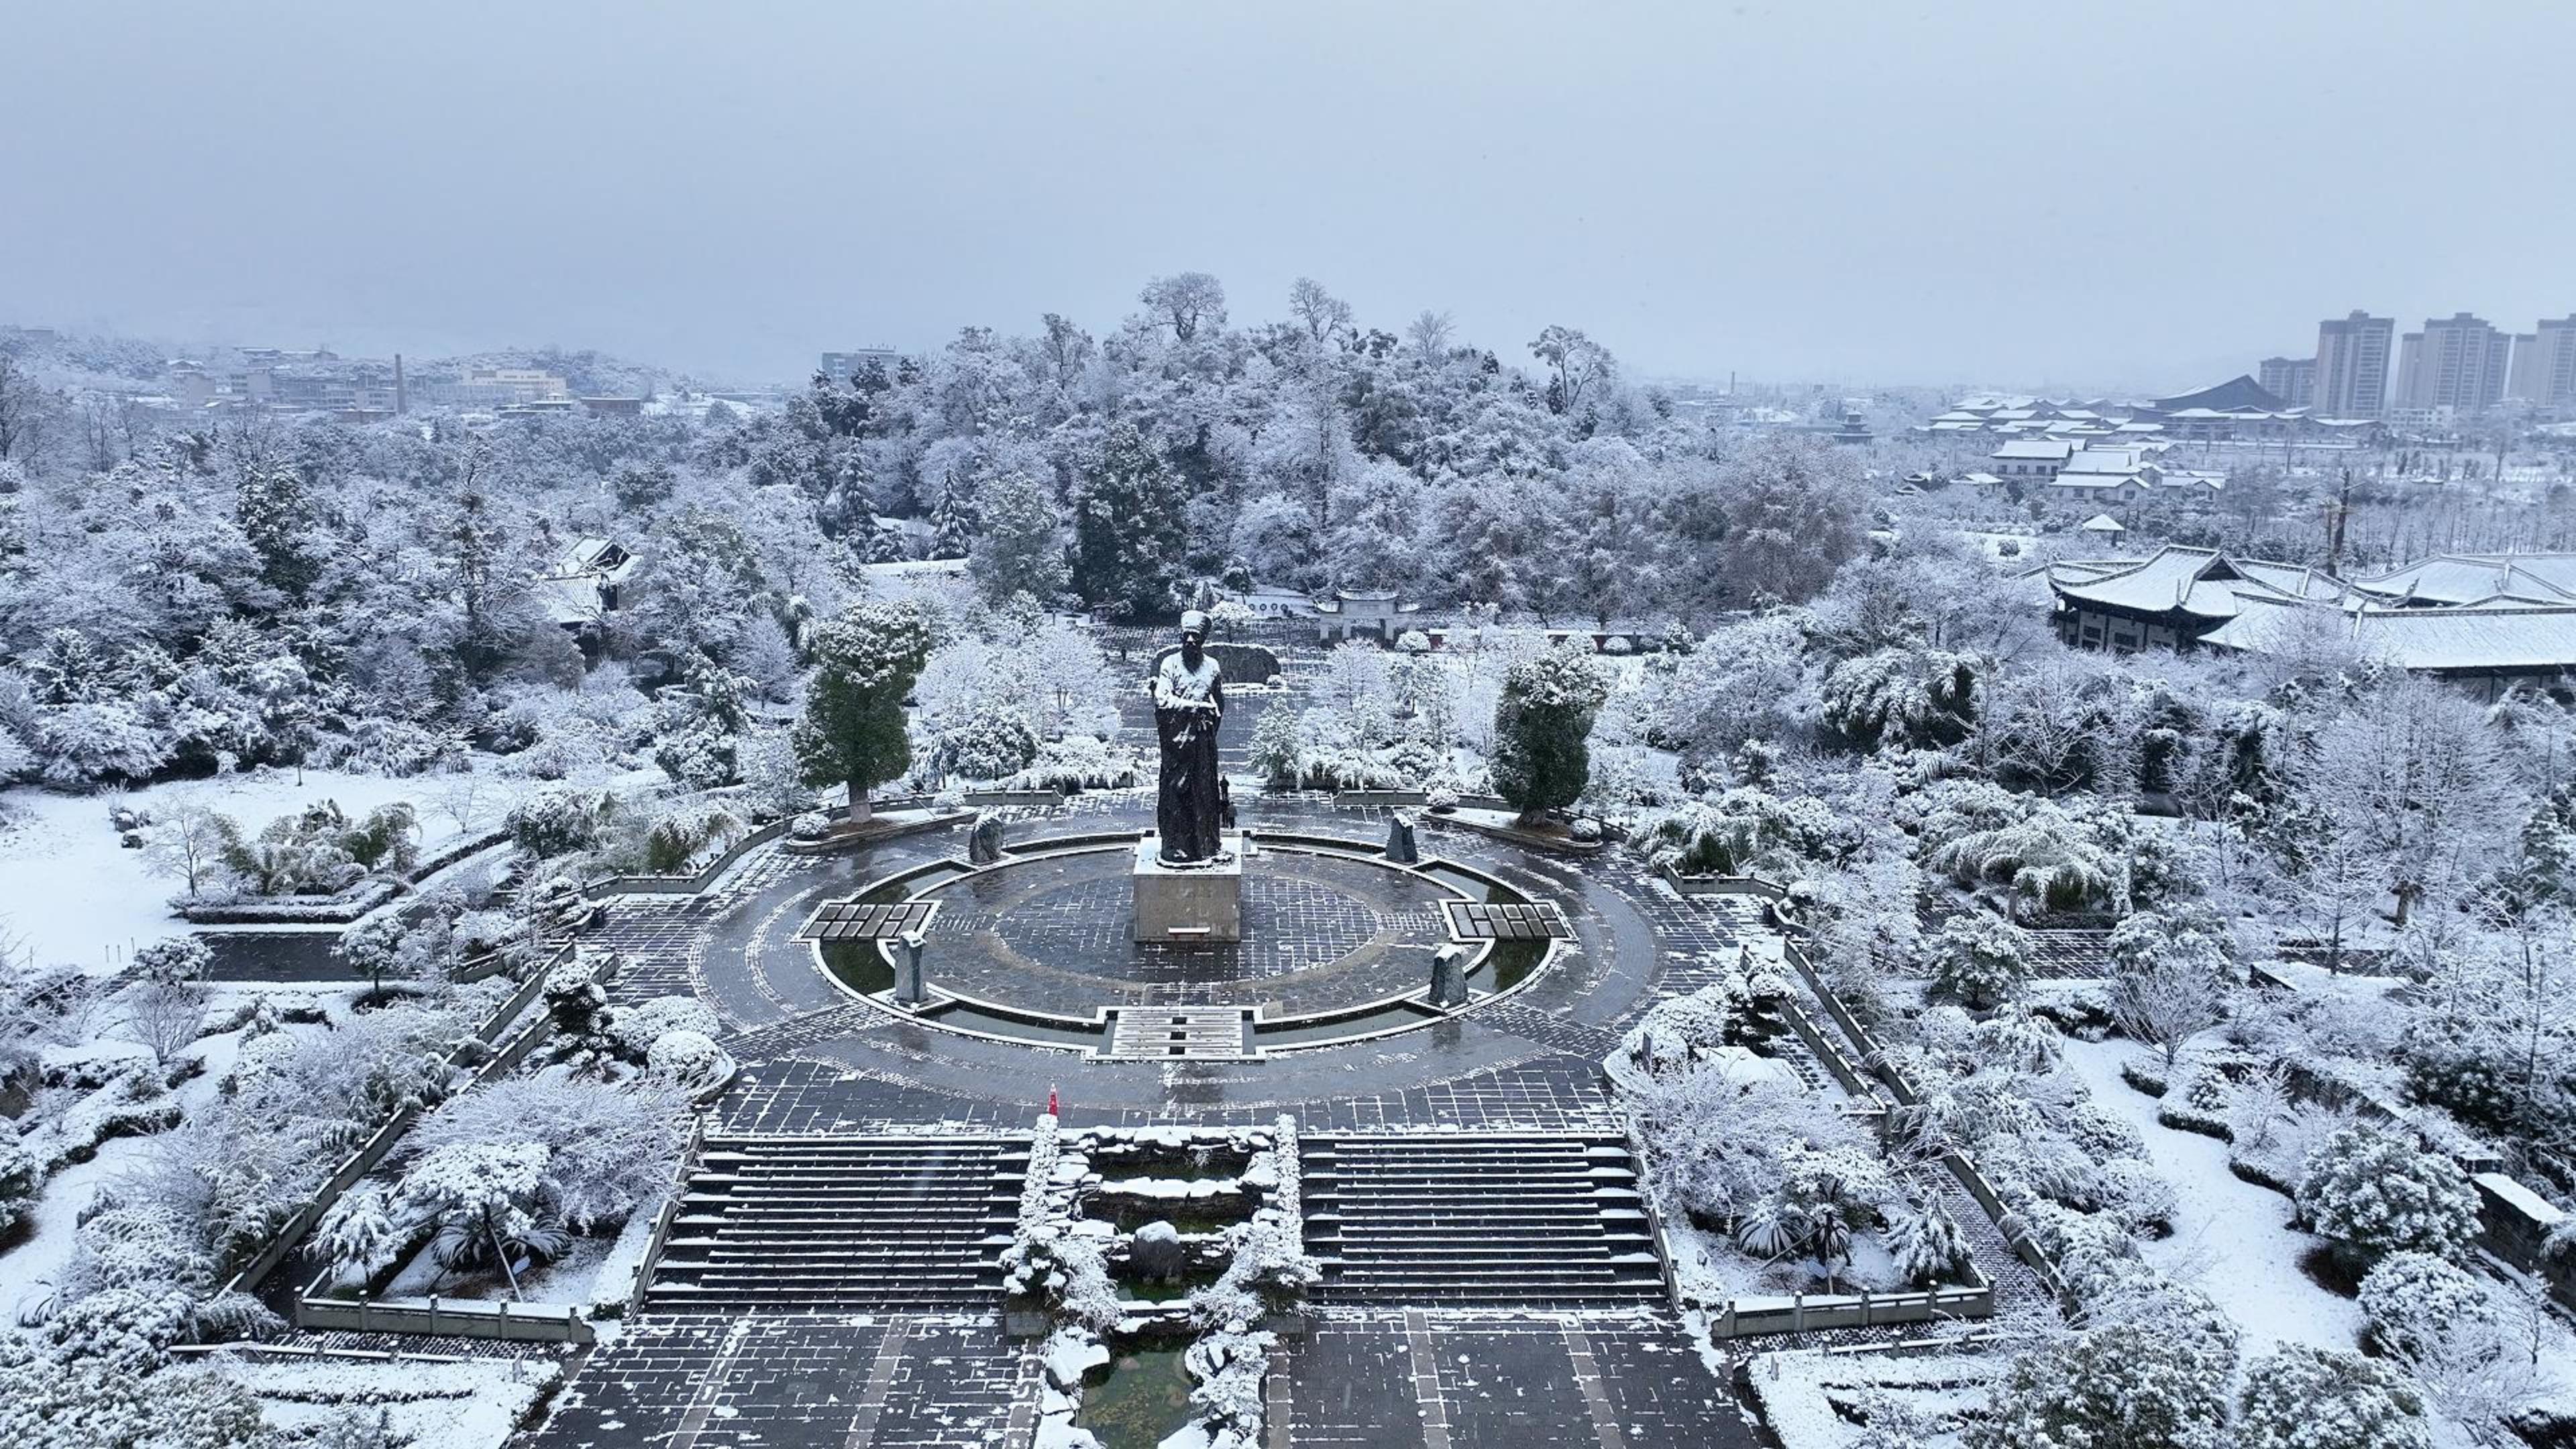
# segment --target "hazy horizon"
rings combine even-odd
[[[964,324],[1028,333],[1047,310],[1107,332],[1149,276],[1194,268],[1222,278],[1236,322],[1282,317],[1290,281],[1312,275],[1389,332],[1426,307],[1517,364],[1542,325],[1582,326],[1639,375],[2153,392],[2213,381],[2313,346],[2317,320],[2361,307],[2412,326],[2465,309],[2516,332],[2576,308],[2576,198],[2536,148],[2564,142],[2553,67],[2576,47],[2576,9],[2358,13],[2343,7],[1985,5],[1888,13],[1868,7],[1405,8],[1309,5],[1267,16],[1160,7],[719,13],[631,6],[448,4],[431,14],[292,4],[175,8],[17,4],[11,32],[29,66],[0,101],[10,226],[0,229],[0,319],[117,330],[189,345],[221,341],[429,355],[521,346],[592,347],[737,382],[799,379],[823,349],[938,346]],[[2469,94],[2479,109],[2417,100]]]

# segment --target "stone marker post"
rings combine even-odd
[[[1420,858],[1416,842],[1417,817],[1408,810],[1395,810],[1390,815],[1386,847],[1386,858],[1390,863],[1410,865],[1418,862]]]
[[[1452,944],[1441,947],[1435,952],[1432,963],[1431,1004],[1444,1009],[1463,1007],[1469,998],[1466,980],[1467,950],[1463,946]]]
[[[903,933],[897,940],[895,999],[901,1005],[919,1005],[925,998],[923,968],[922,961],[926,939],[922,931],[915,929]]]

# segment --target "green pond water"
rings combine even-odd
[[[1138,1347],[1117,1352],[1105,1377],[1085,1384],[1081,1408],[1074,1422],[1097,1437],[1107,1449],[1152,1449],[1193,1419],[1188,1397],[1193,1386],[1184,1367],[1182,1349]]]

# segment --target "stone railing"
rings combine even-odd
[[[1979,1320],[1991,1317],[1995,1308],[1993,1288],[1972,1267],[1967,1271],[1978,1280],[1971,1286],[1891,1293],[1862,1292],[1850,1295],[1793,1295],[1786,1299],[1735,1299],[1710,1316],[1710,1334],[1715,1339],[1927,1322]]]
[[[703,1144],[705,1116],[693,1113],[689,1137],[680,1155],[671,1191],[657,1213],[645,1251],[635,1270],[635,1279],[627,1300],[626,1316],[631,1319],[641,1312],[645,1296],[681,1210],[691,1172]]]

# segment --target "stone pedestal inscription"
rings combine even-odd
[[[1218,857],[1208,863],[1176,868],[1159,859],[1159,839],[1149,834],[1138,841],[1134,866],[1135,938],[1140,943],[1238,942],[1242,939],[1242,905],[1243,846],[1240,835],[1224,836]]]

